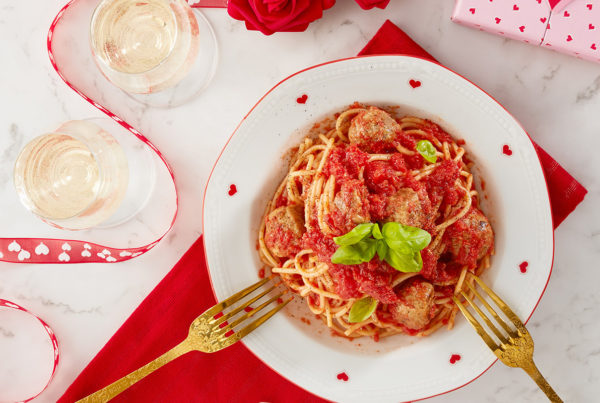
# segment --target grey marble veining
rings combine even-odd
[[[181,198],[180,216],[171,234],[151,252],[127,263],[116,265],[45,266],[0,264],[0,297],[21,303],[47,320],[58,334],[62,360],[51,386],[36,401],[54,402],[198,236],[201,230],[200,210],[205,182],[218,153],[239,121],[262,94],[287,75],[311,65],[356,54],[388,17],[443,63],[476,83],[501,102],[523,125],[530,135],[590,190],[584,202],[555,232],[556,249],[553,274],[545,295],[528,325],[536,343],[536,363],[566,402],[596,402],[600,384],[600,294],[597,290],[600,279],[600,166],[600,65],[459,26],[450,22],[453,1],[425,0],[394,0],[386,10],[361,11],[352,1],[340,1],[304,33],[282,33],[268,37],[246,30],[241,22],[230,19],[224,10],[205,11],[216,31],[222,57],[214,81],[202,96],[190,103],[169,111],[143,107],[126,98],[118,106],[126,119],[156,143],[174,167]],[[4,217],[12,192],[12,165],[20,148],[32,137],[54,128],[61,121],[101,115],[62,82],[50,65],[46,50],[46,32],[52,20],[65,0],[50,0],[32,3],[0,0],[0,47],[3,55],[0,79],[0,185],[2,216],[0,227],[4,236],[23,224]],[[430,400],[434,402],[537,402],[546,399],[524,372],[496,364],[476,381],[459,390]],[[43,349],[44,337],[19,338],[9,323],[0,325],[0,346],[9,339],[25,350],[26,342]],[[0,361],[0,367],[29,365],[34,376],[42,382],[45,368],[36,368],[36,361]],[[0,373],[0,391],[8,386],[30,390]]]

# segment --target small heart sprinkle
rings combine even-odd
[[[593,5],[591,4],[587,4],[586,7],[590,10],[592,10]]]
[[[565,11],[563,15],[565,16],[563,17],[570,17],[570,13],[567,11]]]
[[[596,50],[597,50],[596,44],[594,42],[591,46],[591,49]]]
[[[495,17],[495,21],[497,25],[498,24],[501,22],[501,19],[497,17]]]
[[[475,14],[476,9],[474,8],[470,8],[469,11],[473,14]]]
[[[511,156],[513,152],[512,151],[508,145],[503,145],[502,151],[505,155],[510,156]]]
[[[235,184],[231,184],[228,193],[228,195],[231,196],[235,195],[237,192],[237,188]]]
[[[452,354],[449,361],[452,364],[454,364],[461,359],[461,356],[458,354]]]
[[[421,82],[417,80],[411,79],[409,82],[410,86],[414,89],[415,88],[417,88],[421,86]]]
[[[519,268],[521,273],[526,273],[527,271],[528,263],[527,261],[523,261],[523,262],[519,264]]]
[[[540,17],[540,21],[543,23],[545,23],[547,20],[547,18],[545,17],[541,18]]]
[[[519,7],[515,4],[514,6],[513,4],[513,9],[514,11],[518,11],[519,9]]]
[[[520,26],[519,28],[520,32],[524,32],[525,28],[525,26]]]
[[[342,381],[347,382],[349,379],[348,375],[344,372],[340,372],[342,373],[337,374],[337,379]]]
[[[297,98],[297,103],[301,104],[305,104],[307,100],[308,96],[305,94],[301,95],[303,96]]]
[[[573,40],[572,36],[570,35],[568,35],[566,39],[567,42],[569,42]]]
[[[595,26],[594,25],[590,23],[588,26],[589,30],[594,30],[595,28]]]

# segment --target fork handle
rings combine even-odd
[[[107,402],[115,397],[134,384],[171,361],[191,351],[192,348],[187,338],[185,340],[173,348],[149,363],[98,391],[78,401],[77,403],[102,403]]]
[[[549,384],[540,372],[533,361],[528,365],[524,366],[523,369],[536,383],[539,387],[546,395],[551,402],[556,403],[563,403],[563,401],[557,394]]]

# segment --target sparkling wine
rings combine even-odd
[[[185,0],[103,0],[97,8],[92,18],[91,29],[91,43],[98,65],[107,78],[122,89],[135,93],[152,93],[174,86],[186,75],[198,53],[199,33],[198,24],[190,7]]]
[[[90,228],[101,223],[111,216],[119,206],[125,194],[128,183],[128,166],[124,152],[114,138],[93,123],[82,121],[72,121],[64,124],[54,132],[37,137],[25,146],[18,158],[15,167],[15,186],[22,202],[30,210],[48,222],[61,228],[72,229]]]

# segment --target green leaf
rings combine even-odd
[[[431,241],[431,235],[425,230],[415,227],[407,226],[394,222],[389,222],[383,225],[382,233],[385,240],[389,247],[401,253],[409,254],[415,251],[419,251],[428,246]]]
[[[387,244],[382,240],[378,240],[377,249],[377,254],[379,258],[382,262],[386,259],[388,252],[389,248]]]
[[[374,224],[370,223],[360,224],[356,226],[350,231],[344,235],[337,237],[333,238],[335,243],[341,246],[353,245],[359,242],[363,239],[370,235]]]
[[[363,263],[363,260],[359,251],[355,249],[351,244],[347,246],[342,246],[337,249],[331,258],[331,262],[336,264],[353,265]]]
[[[356,250],[358,250],[359,253],[364,262],[369,262],[375,255],[377,251],[377,247],[378,243],[376,239],[368,238],[362,240],[356,244],[351,246]]]
[[[371,238],[364,239],[353,245],[340,246],[333,255],[331,259],[332,263],[348,265],[353,265],[368,262],[374,257],[377,251],[377,246],[378,242]]]
[[[421,256],[419,251],[409,254],[400,253],[390,248],[386,257],[386,261],[395,269],[402,272],[419,272],[422,268],[423,264]]]
[[[371,297],[365,297],[361,299],[354,302],[351,308],[349,313],[349,317],[348,321],[351,323],[357,323],[365,320],[371,316],[377,307],[378,301]]]
[[[435,163],[437,160],[436,149],[430,141],[426,140],[421,140],[417,142],[416,149],[422,157],[426,160],[431,163]]]
[[[373,226],[372,230],[372,234],[373,238],[378,239],[383,239],[383,235],[382,234],[379,226],[376,222]]]

